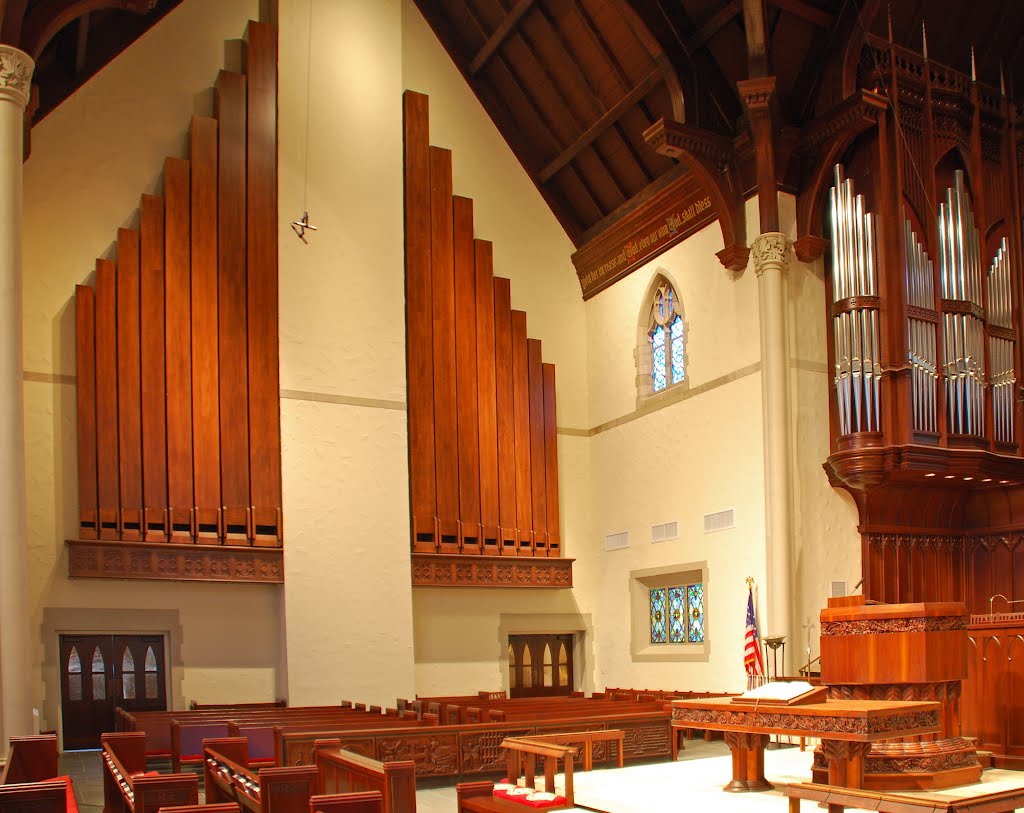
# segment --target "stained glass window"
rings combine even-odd
[[[689,612],[689,626],[688,641],[692,643],[700,643],[704,641],[704,604],[703,585],[699,583],[687,586],[687,604]]]
[[[650,589],[650,613],[651,644],[669,643],[673,644],[702,643],[705,635],[704,618],[704,601],[703,584],[693,584]]]
[[[666,355],[665,330],[658,324],[651,335],[651,342],[653,358],[653,384],[655,393],[662,390],[667,386]]]
[[[666,592],[665,588],[650,589],[651,618],[651,644],[667,643],[666,618]]]
[[[92,662],[92,700],[98,700],[105,699],[105,672],[104,659],[98,646],[94,650]]]
[[[156,659],[153,647],[151,645],[147,650],[144,663],[145,677],[145,691],[147,699],[153,699],[159,697],[158,674]]]
[[[122,660],[122,697],[125,699],[136,699],[135,674],[134,660],[132,655],[130,649],[126,648]]]
[[[671,340],[671,363],[672,383],[675,384],[684,380],[684,373],[683,320],[677,315],[671,324],[670,332]]]
[[[72,647],[69,657],[68,667],[69,693],[69,699],[72,701],[82,701],[82,664],[76,647]]]
[[[651,385],[655,394],[673,385],[681,383],[685,378],[684,361],[684,325],[678,300],[670,284],[662,278],[654,295],[650,312],[648,334],[651,356]]]

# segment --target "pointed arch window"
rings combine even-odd
[[[641,315],[637,354],[638,370],[638,401],[642,402],[645,398],[660,394],[686,383],[686,326],[679,297],[673,286],[665,276],[659,273],[652,282]]]

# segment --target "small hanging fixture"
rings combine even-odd
[[[317,227],[310,224],[308,211],[304,211],[300,220],[290,222],[291,226],[299,238],[302,242],[308,244],[306,237],[306,231],[318,231]]]

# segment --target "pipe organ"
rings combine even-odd
[[[94,285],[77,285],[75,301],[77,366],[79,521],[77,539],[68,540],[71,576],[265,582],[283,582],[277,303],[277,39],[273,26],[250,22],[246,33],[245,74],[222,71],[215,86],[216,117],[192,117],[188,159],[167,158],[161,196],[143,195],[138,228],[119,229],[114,258],[97,260]]]
[[[904,220],[904,238],[908,304],[908,355],[912,373],[913,426],[916,433],[927,433],[937,436],[937,398],[936,391],[938,379],[937,334],[938,317],[934,309],[934,274],[933,263],[913,230],[910,220]]]
[[[473,237],[473,201],[452,194],[452,153],[429,144],[428,98],[408,90],[404,96],[406,295],[410,490],[413,584],[441,586],[571,587],[571,560],[562,558],[559,515],[554,365],[542,362],[541,341],[528,337],[526,312],[512,309],[510,280],[493,276],[491,243]]]

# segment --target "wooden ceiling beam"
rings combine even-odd
[[[833,15],[818,8],[803,0],[768,0],[775,6],[781,10],[788,12],[821,29],[827,31],[833,27],[834,21]]]
[[[685,46],[690,52],[702,47],[709,41],[727,24],[741,13],[743,9],[743,0],[732,0],[710,17],[695,33],[686,40]]]
[[[103,9],[119,9],[131,11],[138,14],[147,13],[155,7],[156,0],[41,0],[25,16],[22,28],[20,48],[36,60],[47,44],[63,27],[84,14]]]
[[[595,140],[611,127],[630,109],[634,106],[663,79],[659,70],[653,70],[624,97],[592,124],[554,159],[541,169],[537,176],[540,183],[546,183],[559,171]]]
[[[516,27],[522,18],[534,4],[535,0],[519,0],[513,7],[470,62],[468,72],[470,77],[475,76],[508,37]]]
[[[769,68],[767,26],[765,0],[743,0],[743,12],[746,37],[748,61],[748,78],[754,78],[767,76]]]

